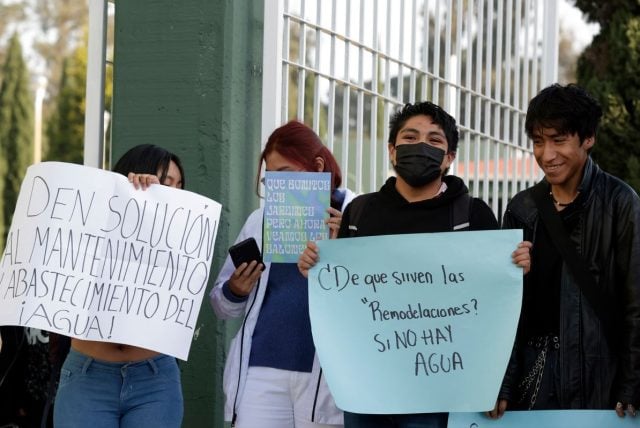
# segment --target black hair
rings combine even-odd
[[[179,158],[174,154],[161,147],[150,144],[142,144],[129,149],[117,162],[112,171],[126,176],[131,172],[139,174],[156,174],[161,171],[159,178],[160,183],[163,183],[166,178],[171,160],[174,162],[180,171],[182,184],[180,188],[184,189],[185,185],[185,179],[183,167]]]
[[[394,113],[391,118],[389,124],[390,133],[388,143],[395,146],[397,134],[409,119],[415,116],[424,115],[431,117],[432,121],[443,129],[448,145],[448,152],[456,152],[457,150],[459,136],[455,119],[443,109],[439,105],[427,101],[411,104],[405,104],[403,108]]]
[[[594,137],[603,113],[600,105],[586,90],[574,84],[569,84],[565,86],[556,83],[544,89],[530,101],[526,115],[525,128],[527,135],[532,138],[535,131],[544,128],[552,128],[560,134],[565,135],[572,135],[577,133],[581,144],[587,138]]]

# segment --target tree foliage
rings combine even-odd
[[[63,64],[60,88],[47,128],[47,148],[44,159],[82,164],[83,158],[85,99],[87,51],[84,45],[77,48],[73,54],[65,59]]]
[[[4,37],[5,33],[10,33],[12,25],[24,19],[25,15],[23,5],[20,3],[3,4],[0,1],[0,38],[4,41]],[[5,58],[5,49],[0,48],[0,64],[4,64]],[[0,74],[0,81],[2,80],[2,76]]]
[[[559,30],[559,43],[558,66],[558,82],[564,84],[576,82],[576,69],[579,53],[574,50],[573,45],[573,39],[575,36],[568,28],[561,25]]]
[[[604,115],[593,152],[593,157],[604,169],[626,181],[640,192],[640,72],[640,3],[636,0],[615,0],[606,2],[586,0],[577,0],[576,4],[587,16],[590,20],[598,22],[602,29],[579,58],[577,70],[577,82],[597,98],[603,107]]]
[[[640,4],[635,0],[609,0],[605,1],[599,0],[575,0],[575,5],[584,12],[588,20],[590,21],[599,23],[601,27],[609,25],[611,20],[616,13],[621,12],[627,15],[637,15],[640,8]]]
[[[61,85],[61,79],[64,59],[73,53],[77,47],[83,43],[83,39],[88,23],[88,2],[73,0],[27,0],[31,11],[38,20],[42,33],[34,43],[33,47],[45,61],[47,77],[49,81],[48,91],[51,96],[55,98]],[[52,33],[56,37],[51,37]]]
[[[29,74],[22,55],[22,50],[18,36],[14,34],[10,41],[7,55],[2,70],[3,79],[0,88],[0,201],[2,207],[0,211],[0,248],[3,247],[5,237],[10,225],[17,198],[26,169],[33,159],[32,143],[33,139],[33,104],[29,86]]]

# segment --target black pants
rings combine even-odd
[[[559,350],[560,346],[558,336],[553,335],[530,338],[521,351],[521,357],[524,367],[519,390],[520,394],[518,403],[516,403],[515,410],[549,410],[560,409],[560,401],[558,396],[560,381]],[[538,372],[535,372],[536,362],[540,363],[543,359],[541,379]],[[544,352],[544,358],[540,355]],[[525,381],[529,377],[529,382]]]

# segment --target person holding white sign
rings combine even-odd
[[[498,228],[497,220],[490,207],[481,199],[469,197],[468,188],[460,178],[446,174],[455,157],[458,143],[458,132],[455,119],[440,107],[430,102],[419,102],[414,104],[407,104],[392,116],[389,126],[390,130],[388,144],[389,158],[398,177],[390,177],[379,191],[357,197],[345,210],[338,238],[383,235],[443,232],[469,230],[492,230]],[[442,428],[447,427],[447,413],[395,414],[358,414],[345,411],[345,428],[407,428],[411,427]],[[309,269],[320,261],[317,244],[310,242],[297,263],[300,271],[306,278]],[[529,255],[527,244],[521,244],[511,256],[515,263],[523,267],[528,266]]]
[[[124,344],[84,340],[72,338],[70,351],[62,367],[54,411],[54,423],[57,428],[98,426],[108,428],[130,427],[169,428],[181,427],[183,412],[183,401],[179,369],[175,358],[151,350]],[[184,190],[184,172],[179,158],[161,147],[146,144],[134,147],[124,154],[112,170],[127,176],[134,187],[145,189],[152,184],[160,184]]]
[[[235,267],[228,256],[210,295],[214,311],[221,320],[244,316],[242,327],[232,342],[227,358],[224,375],[224,391],[226,396],[225,419],[239,428],[289,428],[342,426],[344,414],[336,407],[323,377],[315,351],[310,327],[306,281],[299,273],[295,263],[259,263],[255,260]],[[267,171],[331,172],[331,217],[326,220],[334,235],[340,226],[341,211],[352,198],[351,192],[339,188],[342,179],[340,169],[335,159],[313,130],[300,122],[292,121],[278,128],[270,136],[260,158],[260,166],[265,165]],[[264,209],[258,209],[250,215],[237,238],[236,243],[252,237],[262,246]]]

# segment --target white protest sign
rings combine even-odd
[[[120,343],[147,348],[186,360],[204,291],[208,280],[221,209],[217,202],[190,192],[153,184],[147,191],[135,190],[123,175],[84,166],[54,162],[46,162],[30,167],[23,182],[0,265],[0,325],[17,325],[37,328],[81,339]]]

